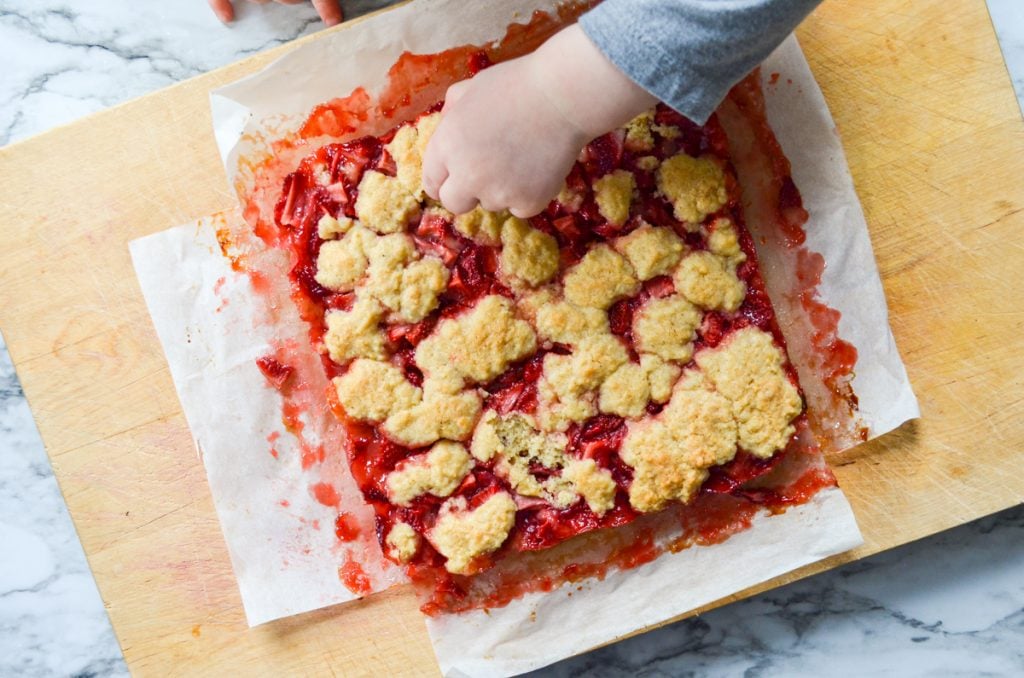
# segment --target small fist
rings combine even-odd
[[[323,21],[328,26],[336,25],[344,19],[339,0],[312,0],[312,3]],[[209,0],[210,7],[222,22],[228,23],[234,20],[234,9],[231,0]],[[305,3],[307,0],[273,0],[280,4],[292,5]],[[265,4],[271,0],[247,0],[255,4]]]
[[[589,140],[586,134],[560,112],[544,90],[542,79],[536,76],[535,54],[488,67],[470,79],[457,83],[448,89],[441,120],[426,149],[423,164],[423,182],[426,192],[456,214],[468,212],[478,204],[488,211],[510,210],[514,215],[525,218],[541,212],[558,192],[584,144]]]

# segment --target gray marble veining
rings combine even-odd
[[[1005,63],[1023,114],[1024,114],[1024,3],[1020,0],[987,0],[989,10],[999,41]]]
[[[1024,675],[1024,507],[1019,507],[942,534],[603,649],[538,672],[550,676],[671,676]],[[230,29],[220,25],[201,0],[174,2],[118,0],[0,0],[0,146],[319,29],[312,8],[241,3],[238,22]],[[128,673],[9,359],[0,338],[0,676],[120,676]],[[1019,0],[988,0],[1019,96],[1024,100],[1024,4]],[[350,15],[388,3],[383,0],[344,3]]]

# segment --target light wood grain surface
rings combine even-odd
[[[210,131],[207,91],[256,70],[289,49],[290,44],[0,150],[0,290],[0,324],[128,663],[137,676],[174,673],[300,675],[420,675],[436,670],[425,629],[410,592],[398,589],[357,603],[247,630],[208,489],[129,261],[127,241],[229,207],[232,203]],[[1024,308],[1019,290],[1024,275],[1024,127],[983,1],[831,0],[814,13],[798,34],[834,115],[865,210],[891,308],[893,327],[922,406],[922,420],[833,461],[867,539],[864,547],[743,593],[739,597],[916,539],[1021,502],[1024,487]]]

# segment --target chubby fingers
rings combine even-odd
[[[312,0],[312,4],[325,24],[325,25],[330,26],[336,25],[343,20],[343,13],[338,0]]]
[[[540,213],[546,208],[548,203],[535,202],[529,203],[525,203],[519,206],[509,206],[509,212],[515,216],[524,219],[528,219]]]
[[[478,205],[478,200],[461,183],[449,176],[448,178],[439,189],[439,199],[446,209],[455,214],[463,214],[471,211]]]
[[[230,23],[234,18],[234,11],[230,0],[209,0],[209,5],[219,20],[225,23]]]
[[[424,153],[422,165],[422,184],[427,195],[434,199],[439,201],[440,189],[448,177],[448,169],[437,141],[438,136],[435,132],[433,137],[428,143]]]
[[[448,87],[445,97],[445,102],[442,108],[442,114],[446,112],[462,98],[470,86],[471,80],[462,80]]]

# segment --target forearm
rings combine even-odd
[[[680,112],[699,123],[703,123],[733,85],[763,60],[821,0],[606,0],[583,16],[579,24],[590,40],[614,65],[636,83]]]
[[[656,97],[634,82],[609,60],[587,36],[577,23],[558,33],[546,42],[530,57],[530,66],[542,92],[567,121],[578,129],[584,142],[624,124],[657,101]]]

